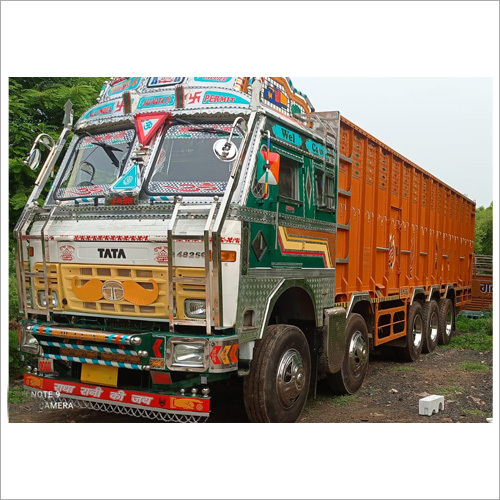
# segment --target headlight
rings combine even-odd
[[[46,291],[40,290],[37,296],[40,307],[45,308],[47,307],[47,298],[45,292]],[[56,291],[52,291],[52,307],[56,307],[59,305],[57,293]]]
[[[206,318],[206,304],[205,300],[193,299],[186,299],[184,302],[185,313],[187,317],[192,318],[198,319],[202,319]]]
[[[27,330],[24,326],[21,329],[21,335],[20,350],[24,352],[28,352],[36,355],[39,351],[40,346],[36,338],[32,334],[31,330]]]
[[[187,338],[170,338],[167,344],[167,368],[171,370],[184,371],[193,371],[202,372],[208,369],[209,360],[208,351],[208,342],[204,340]]]
[[[204,360],[204,344],[174,344],[173,359],[173,366],[191,366],[202,367]]]

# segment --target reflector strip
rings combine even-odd
[[[90,351],[112,353],[130,355],[135,356],[139,356],[138,352],[133,350],[122,349],[97,346],[91,346],[78,344],[68,343],[55,342],[51,341],[42,341],[38,342],[42,345],[63,348],[70,348]]]
[[[63,337],[78,340],[82,340],[100,342],[122,344],[132,344],[132,338],[140,338],[135,335],[115,334],[100,332],[95,333],[73,330],[69,330],[57,328],[45,327],[36,325],[32,327],[33,334],[36,334],[48,336]]]
[[[54,354],[48,354],[44,353],[43,356],[44,358],[84,363],[95,364],[106,366],[112,366],[122,368],[132,369],[137,370],[145,370],[150,368],[146,368],[147,365],[141,365],[119,362],[103,360],[80,357],[67,356]]]

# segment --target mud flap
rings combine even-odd
[[[323,348],[319,358],[319,370],[323,372],[332,374],[338,372],[341,368],[343,360],[345,348],[346,312],[342,306],[325,309],[324,314],[323,339]]]

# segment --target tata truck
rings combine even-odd
[[[121,77],[107,80],[95,105],[74,124],[71,103],[67,103],[63,129],[57,141],[43,134],[36,139],[25,162],[41,171],[15,230],[20,311],[19,346],[28,361],[24,378],[25,389],[55,394],[62,404],[168,421],[204,421],[210,414],[213,387],[232,377],[243,377],[243,401],[250,422],[296,422],[320,380],[336,394],[353,394],[362,386],[372,351],[389,348],[409,363],[450,340],[457,311],[471,300],[475,203],[336,112],[316,112],[307,96],[295,88],[289,77]]]

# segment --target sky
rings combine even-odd
[[[493,78],[438,78],[434,77],[408,78],[328,78],[291,77],[294,86],[307,95],[316,111],[338,111],[348,119],[447,184],[476,202],[476,206],[489,206],[493,199]]]
[[[308,95],[317,110],[339,110],[345,117],[482,206],[494,201],[494,218],[498,221],[499,2],[486,1],[378,2],[283,1],[241,2],[132,2],[31,2],[1,1],[1,132],[2,312],[7,311],[8,285],[5,272],[8,262],[7,232],[8,196],[8,76],[85,76],[174,74],[192,76],[201,74],[291,76],[294,85]],[[382,424],[238,425],[181,426],[124,424],[118,429],[103,425],[67,426],[52,424],[50,435],[35,424],[7,424],[6,402],[8,337],[2,334],[2,426],[2,497],[19,498],[123,497],[130,498],[498,498],[499,441],[498,352],[494,358],[495,396],[493,425]],[[43,457],[71,457],[70,465],[47,478]],[[496,221],[494,281],[498,281],[498,225]],[[28,468],[21,466],[33,456],[43,458]],[[499,332],[498,318],[494,315],[494,332]],[[82,438],[91,446],[81,446]]]

